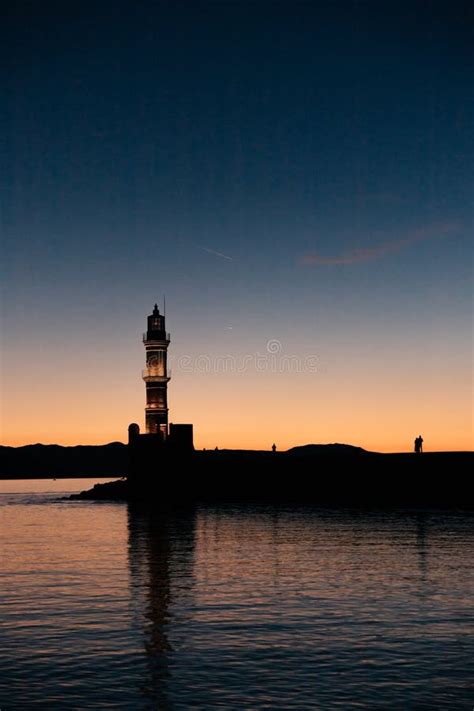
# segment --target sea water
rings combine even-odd
[[[96,480],[58,480],[0,482],[1,571],[0,704],[2,711],[22,709],[358,709],[473,709],[474,639],[473,599],[474,519],[471,513],[429,510],[365,511],[293,507],[204,506],[166,513],[124,503],[62,500],[68,493],[91,487]]]

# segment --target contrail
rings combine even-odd
[[[199,248],[206,252],[210,254],[212,254],[220,258],[232,261],[233,257],[227,255],[213,249],[205,247],[201,245],[197,245]]]

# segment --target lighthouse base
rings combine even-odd
[[[130,483],[142,484],[155,481],[158,471],[164,473],[168,465],[187,457],[194,452],[193,437],[193,424],[170,424],[165,437],[161,431],[154,434],[141,434],[137,424],[131,424],[129,428],[128,452],[129,456],[127,477]]]

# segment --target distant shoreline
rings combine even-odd
[[[197,467],[213,468],[257,467],[273,469],[273,466],[312,469],[314,464],[325,466],[337,463],[349,470],[363,463],[365,468],[376,469],[381,464],[385,470],[400,467],[411,469],[413,463],[424,470],[429,466],[430,473],[435,475],[435,466],[444,467],[448,475],[451,468],[463,470],[474,463],[474,452],[426,452],[418,456],[411,452],[401,453],[385,453],[369,452],[360,448],[342,444],[317,445],[311,444],[283,451],[253,450],[197,450],[191,455]],[[104,445],[83,445],[71,446],[35,444],[18,447],[0,446],[0,479],[105,478],[120,478],[127,475],[128,465],[128,446],[119,441]]]

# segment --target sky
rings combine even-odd
[[[194,422],[196,447],[282,449],[311,442],[344,442],[379,451],[411,451],[414,437],[422,433],[427,451],[472,449],[472,321],[473,9],[468,1],[205,2],[29,2],[18,0],[3,10],[0,73],[3,92],[0,187],[2,287],[1,442],[13,446],[31,443],[94,444],[125,439],[129,422],[144,423],[145,388],[140,376],[145,357],[141,336],[154,303],[166,301],[167,330],[171,332],[170,422]]]

